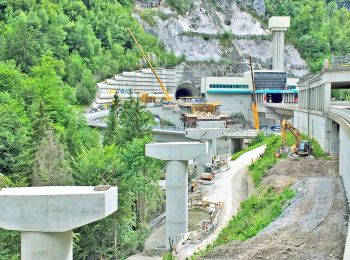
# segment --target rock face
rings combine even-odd
[[[265,5],[263,0],[220,0],[214,1],[192,0],[192,7],[183,15],[179,14],[170,7],[166,5],[166,1],[152,0],[140,0],[136,5],[135,17],[141,22],[146,31],[158,37],[165,45],[170,50],[179,56],[185,55],[186,61],[190,62],[192,69],[199,68],[202,70],[197,73],[193,71],[192,75],[208,73],[202,76],[229,75],[242,72],[248,69],[247,65],[250,54],[256,63],[255,68],[270,69],[272,61],[272,49],[271,40],[272,36],[269,30],[248,12],[242,11],[249,9],[256,12],[258,16],[265,17]],[[306,62],[301,58],[299,53],[293,46],[287,45],[285,49],[285,66],[288,74],[300,77],[308,73]],[[146,21],[142,20],[140,14],[146,6],[151,7],[154,12],[154,19],[156,26],[150,26]]]
[[[138,1],[140,5],[144,7],[149,8],[155,7],[160,5],[162,1],[160,0],[141,0],[139,1]]]
[[[264,0],[244,0],[236,0],[237,4],[242,7],[252,9],[255,11],[258,16],[264,17],[265,15],[265,5]]]

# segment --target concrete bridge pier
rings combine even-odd
[[[269,19],[269,27],[270,29],[273,33],[273,39],[272,43],[273,49],[273,65],[272,69],[275,70],[284,71],[284,52],[285,44],[284,40],[285,32],[290,26],[290,17],[282,16],[274,16]]]
[[[5,229],[21,231],[21,260],[45,260],[50,259],[73,260],[73,243],[72,230],[76,228],[101,219],[111,214],[117,210],[117,188],[109,187],[105,187],[101,190],[96,190],[92,187],[74,186],[56,187],[53,186],[49,187],[3,188],[0,192],[0,208],[4,209],[0,215],[0,227]]]
[[[188,138],[196,140],[207,141],[209,144],[210,150],[209,148],[210,152],[207,156],[206,163],[211,163],[212,161],[212,157],[217,155],[217,139],[224,136],[224,134],[226,130],[225,128],[194,128],[192,129],[186,129],[185,136]]]
[[[232,152],[231,150],[231,152],[232,154],[237,152],[243,149],[243,139],[231,139]]]
[[[333,121],[331,123],[330,140],[330,152],[329,150],[330,156],[339,156],[339,141],[340,143],[339,134],[340,125]]]
[[[165,244],[167,249],[180,242],[180,234],[184,233],[188,231],[188,161],[205,154],[209,151],[206,143],[192,142],[175,142],[171,143],[162,143],[146,144],[146,156],[168,161],[166,163],[166,231]]]

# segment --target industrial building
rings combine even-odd
[[[234,115],[240,113],[247,119],[251,114],[251,107],[253,88],[253,84],[250,72],[246,72],[240,77],[207,77],[201,79],[201,91],[208,101],[221,101],[221,111],[229,115]],[[256,88],[257,102],[262,103],[296,103],[298,96],[297,83],[300,79],[296,78],[288,78],[286,72],[280,71],[258,70],[253,72],[254,76],[254,81]]]

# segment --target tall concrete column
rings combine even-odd
[[[331,83],[328,82],[324,84],[323,93],[323,110],[324,112],[328,112],[331,104]]]
[[[0,192],[0,208],[3,209],[0,215],[0,227],[5,229],[21,231],[21,260],[73,260],[73,243],[72,230],[76,228],[103,218],[111,214],[116,211],[118,206],[117,199],[117,188],[108,186],[96,188],[95,187],[77,186],[71,187],[69,186],[59,187],[53,186],[49,187],[3,188]]]
[[[188,161],[208,153],[208,148],[206,143],[192,142],[174,142],[170,143],[162,143],[146,144],[146,156],[147,156],[167,161],[166,166],[166,228],[165,245],[167,249],[175,245],[180,242],[180,235],[188,231]]]
[[[285,41],[284,43],[285,32],[290,26],[290,17],[284,16],[274,16],[269,19],[269,27],[273,34],[272,49],[273,47],[273,63],[272,68],[273,70],[284,71],[284,55]]]
[[[38,260],[57,259],[68,260],[73,259],[73,243],[72,230],[65,232],[50,232],[52,233],[44,232],[21,232],[21,245],[22,243],[21,252],[21,260]]]
[[[274,31],[273,38],[272,46],[273,52],[273,62],[272,69],[275,70],[279,70],[284,71],[284,50],[285,42],[284,44],[285,32],[283,31]]]
[[[340,143],[339,136],[339,131],[340,127],[339,126],[336,122],[332,121],[331,122],[330,140],[330,156],[339,156],[339,141]]]
[[[188,199],[188,182],[187,173],[188,165],[187,161],[167,161],[166,166],[166,238],[172,238],[173,242],[177,242],[177,235],[184,233],[188,231],[188,207],[187,203]],[[168,246],[168,241],[166,241]]]
[[[211,151],[213,156],[217,156],[217,139],[215,138],[213,139],[212,140],[212,144]]]

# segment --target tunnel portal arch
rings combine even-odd
[[[178,99],[182,97],[197,96],[199,95],[198,90],[190,83],[186,83],[179,85],[176,89],[175,94],[175,98]]]

